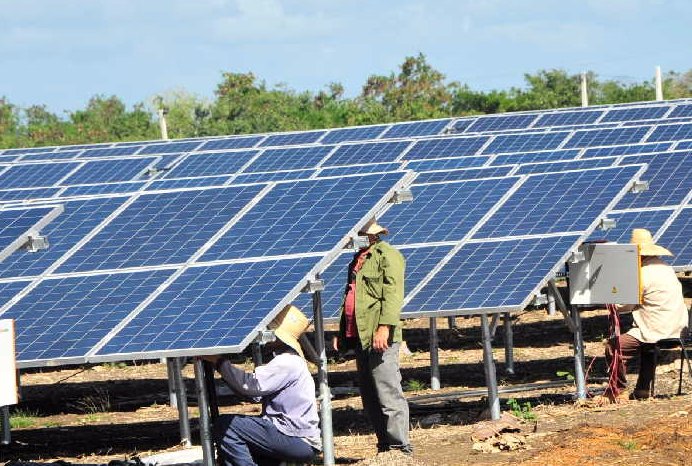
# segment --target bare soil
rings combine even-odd
[[[561,387],[501,395],[503,412],[512,412],[508,400],[513,397],[525,410],[518,429],[500,433],[485,442],[474,441],[487,416],[487,402],[484,396],[423,400],[418,396],[484,389],[485,385],[478,318],[456,318],[457,329],[447,329],[447,319],[438,319],[442,389],[434,392],[426,388],[430,383],[427,319],[407,321],[404,336],[411,354],[402,355],[402,374],[410,403],[414,456],[376,455],[375,440],[363,415],[359,398],[353,395],[338,395],[332,400],[337,464],[460,465],[472,464],[491,465],[519,464],[524,465],[692,465],[692,393],[692,378],[685,372],[682,396],[676,396],[680,351],[667,352],[658,364],[655,399],[597,408],[575,402],[574,387],[565,373],[573,373],[573,338],[560,315],[550,316],[540,309],[513,316],[515,375],[505,373],[502,327],[498,328],[494,353],[501,387],[550,381],[566,381]],[[13,423],[20,424],[12,431],[12,445],[0,447],[0,462],[15,460],[49,462],[60,460],[77,463],[105,463],[114,459],[129,459],[181,448],[176,409],[168,407],[166,364],[152,362],[34,370],[21,374],[23,403],[13,409]],[[607,331],[607,314],[603,311],[584,312],[583,321],[591,390],[596,391],[604,386],[603,338]],[[352,360],[334,360],[330,365],[330,386],[342,387],[355,386],[355,366]],[[230,397],[221,397],[221,413],[258,413],[258,406]],[[198,443],[197,412],[193,396],[189,397],[194,443]],[[194,394],[193,373],[190,365],[184,371],[189,395]],[[631,367],[629,378],[634,383],[637,367]]]

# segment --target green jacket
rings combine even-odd
[[[371,347],[374,334],[379,325],[388,325],[392,327],[390,334],[390,342],[401,342],[402,336],[400,315],[403,304],[404,291],[405,259],[399,251],[384,241],[381,240],[371,246],[361,269],[356,276],[356,322],[359,339],[364,350]],[[339,335],[342,340],[345,336],[344,296],[340,309],[341,318]],[[353,265],[353,261],[349,267],[349,273]]]

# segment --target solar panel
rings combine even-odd
[[[166,179],[175,178],[211,176],[226,174],[233,174],[250,161],[258,152],[253,150],[245,151],[206,153],[200,153],[190,154],[186,157],[165,175]]]
[[[70,186],[60,193],[60,197],[88,196],[91,195],[116,194],[132,193],[138,191],[143,188],[146,182],[123,182],[121,183],[111,183],[87,185]]]
[[[401,172],[394,173],[359,175],[347,177],[297,181],[277,184],[221,238],[203,255],[202,261],[219,260],[325,251],[330,250],[361,219],[368,215],[373,205],[387,194],[403,177]]]
[[[80,152],[78,151],[63,151],[61,152],[54,152],[34,154],[28,154],[22,155],[18,161],[21,162],[25,162],[51,160],[66,160],[75,158]]]
[[[19,154],[38,153],[54,152],[56,147],[36,147],[34,148],[19,148],[5,149],[2,155],[15,155]]]
[[[431,159],[445,157],[453,157],[474,155],[489,139],[486,135],[479,137],[468,137],[440,138],[416,141],[412,148],[407,152],[406,157],[409,160],[422,159]]]
[[[48,237],[50,244],[49,248],[36,254],[11,255],[0,267],[0,278],[37,276],[41,274],[81,240],[126,201],[127,197],[114,197],[112,198],[101,198],[86,200],[60,200],[64,208],[64,212],[43,229],[42,233]]]
[[[100,161],[89,161],[62,182],[70,185],[118,182],[134,180],[156,162],[156,158],[152,157],[143,157],[145,158],[108,160]]]
[[[347,128],[335,129],[330,130],[322,139],[320,142],[323,144],[333,144],[350,141],[356,141],[372,139],[376,139],[389,125],[376,125],[374,126],[367,126]]]
[[[28,235],[33,231],[37,233],[58,215],[62,211],[61,207],[50,206],[52,207],[38,207],[13,209],[13,208],[0,210],[0,262],[4,262],[5,258],[22,246],[28,239]]]
[[[676,150],[691,149],[692,149],[692,141],[681,141],[677,144],[676,149]]]
[[[224,175],[222,176],[211,176],[187,178],[179,178],[159,180],[152,180],[145,189],[145,191],[175,189],[186,188],[203,187],[222,186],[231,179],[231,175]]]
[[[450,181],[469,180],[496,177],[503,177],[509,175],[515,167],[513,166],[493,166],[495,167],[475,168],[453,169],[442,170],[423,172],[418,175],[415,181],[416,184]]]
[[[658,238],[657,243],[669,249],[674,255],[672,258],[666,258],[674,267],[688,269],[692,266],[692,236],[690,233],[692,230],[692,204],[684,207],[680,213]]]
[[[641,153],[660,152],[667,151],[672,145],[672,143],[650,143],[648,144],[641,144],[603,147],[591,148],[585,150],[581,158],[624,155],[635,154]]]
[[[508,115],[492,116],[478,118],[475,122],[466,129],[465,133],[476,132],[496,131],[500,130],[526,128],[530,126],[537,118],[537,114],[512,114]]]
[[[60,190],[60,188],[25,188],[23,189],[18,189],[0,190],[0,202],[5,202],[35,199],[41,199],[50,198],[57,194]]]
[[[497,154],[492,160],[491,165],[502,165],[526,163],[570,160],[576,158],[579,154],[579,149],[571,149],[569,150],[562,150],[538,152],[524,152],[512,154]]]
[[[468,243],[463,245],[421,289],[407,300],[403,312],[404,317],[429,314],[438,316],[446,314],[456,315],[492,309],[496,311],[521,309],[544,279],[560,264],[564,262],[569,251],[576,246],[580,238],[580,235],[560,235],[560,236]]]
[[[58,273],[114,269],[184,263],[250,202],[262,189],[261,184],[256,186],[216,188],[158,193],[144,193],[112,220],[93,238],[77,251],[63,264],[58,268]]]
[[[329,157],[324,163],[325,166],[333,166],[352,165],[379,162],[395,162],[403,152],[411,143],[407,141],[401,141],[393,142],[389,142],[382,142],[351,144],[339,146]]]
[[[108,147],[112,144],[108,143],[99,143],[95,144],[86,144],[76,145],[60,146],[55,148],[57,152],[75,150],[79,151],[88,149],[103,148]]]
[[[138,152],[139,155],[157,154],[170,153],[182,153],[196,150],[200,145],[200,141],[183,142],[179,141],[180,142],[173,142],[147,145]]]
[[[611,122],[629,121],[636,120],[657,119],[662,117],[670,110],[670,106],[662,106],[658,107],[652,106],[635,108],[625,109],[613,109],[609,110],[601,121],[602,123]]]
[[[314,175],[318,170],[291,170],[289,171],[282,171],[259,173],[245,173],[235,176],[230,184],[235,185],[253,183],[263,183],[275,181],[291,181],[307,179]]]
[[[679,105],[673,110],[669,116],[669,118],[688,117],[692,117],[692,105]]]
[[[264,141],[258,145],[261,147],[278,146],[297,145],[308,144],[317,142],[327,131],[321,130],[319,131],[314,131],[298,132],[282,134],[269,134]]]
[[[270,149],[263,152],[243,171],[247,172],[263,172],[284,170],[313,168],[333,150],[335,146],[314,146],[310,147],[306,147],[275,149]]]
[[[600,158],[583,159],[570,161],[549,162],[522,164],[513,175],[533,174],[574,170],[581,170],[591,168],[607,167],[613,165],[617,161],[617,157],[604,157]]]
[[[461,133],[463,132],[476,121],[476,118],[470,118],[466,119],[460,119],[455,121],[453,125],[453,129],[452,133]]]
[[[533,235],[587,230],[592,222],[606,209],[619,194],[630,187],[632,179],[640,172],[641,166],[620,167],[531,175],[483,225],[473,238],[493,238],[509,236]]]
[[[516,176],[508,178],[473,181],[467,181],[411,186],[415,201],[393,206],[379,219],[391,232],[387,240],[394,244],[430,243],[461,240],[519,180]]]
[[[139,145],[132,145],[134,146],[116,147],[97,148],[85,150],[80,156],[80,158],[110,157],[118,156],[122,156],[133,155],[143,147]]]
[[[2,314],[3,318],[16,319],[16,341],[17,359],[25,363],[46,360],[55,362],[65,359],[82,357],[119,322],[123,319],[172,274],[171,270],[160,270],[117,274],[107,274],[50,279],[42,281],[37,287]]]
[[[0,174],[0,189],[4,189],[28,187],[48,187],[54,185],[78,167],[78,163],[45,163],[25,164],[12,166],[6,171]]]
[[[340,176],[369,173],[384,172],[389,172],[399,170],[402,164],[398,162],[391,163],[379,163],[356,165],[340,167],[323,168],[319,172],[320,177]]]
[[[663,125],[656,127],[647,139],[647,142],[674,141],[679,140],[692,139],[692,123],[687,123],[683,124],[679,124]]]
[[[203,143],[197,150],[201,151],[210,150],[239,149],[243,149],[255,147],[265,136],[252,136],[248,137],[236,137],[216,139],[209,140]]]
[[[23,282],[18,281],[14,282],[0,283],[0,306],[2,306],[9,301],[27,286],[30,282]]]
[[[603,114],[602,110],[597,111],[567,111],[551,113],[545,113],[539,116],[539,118],[533,126],[536,127],[546,127],[571,125],[594,124]]]
[[[607,215],[608,218],[616,221],[616,227],[606,230],[596,228],[589,239],[592,240],[604,240],[621,243],[629,243],[632,229],[637,228],[643,228],[647,229],[654,234],[660,229],[663,224],[672,214],[672,209],[667,209],[663,210],[644,210],[620,212],[612,212]]]
[[[430,160],[410,161],[406,163],[406,168],[419,172],[447,169],[469,168],[482,166],[488,162],[490,158],[486,156],[465,156],[467,157],[462,157],[435,159]]]
[[[612,145],[633,144],[641,141],[651,128],[645,126],[643,127],[634,127],[594,130],[584,130],[575,132],[573,136],[567,141],[564,148],[589,147],[605,145]]]
[[[450,122],[452,119],[446,119],[442,120],[433,120],[413,122],[393,124],[381,137],[382,139],[399,138],[404,138],[433,135],[437,135],[442,133]]]
[[[620,161],[619,165],[647,163],[648,167],[642,178],[648,182],[648,190],[639,193],[626,195],[617,205],[618,210],[633,208],[656,207],[679,205],[692,189],[692,176],[690,176],[690,167],[692,167],[692,152],[679,152],[626,156]]]
[[[483,150],[483,154],[510,153],[542,150],[557,149],[569,134],[568,132],[541,132],[539,133],[505,135],[499,135]]]

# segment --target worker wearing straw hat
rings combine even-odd
[[[204,358],[213,362],[225,381],[236,394],[252,398],[262,402],[262,416],[227,415],[219,416],[214,426],[215,438],[226,466],[237,466],[278,464],[284,462],[310,463],[321,448],[321,443],[314,382],[307,366],[299,340],[309,325],[308,318],[296,307],[288,304],[269,325],[276,337],[276,341],[267,345],[274,352],[274,357],[267,364],[257,367],[253,374],[236,367],[227,360],[216,356],[208,356]]]
[[[622,357],[617,372],[617,393],[622,393],[617,397],[617,401],[622,401],[630,396],[634,398],[648,398],[651,392],[651,386],[655,370],[653,354],[649,349],[651,344],[667,338],[678,338],[688,325],[688,314],[682,291],[682,287],[672,267],[662,260],[659,256],[673,256],[670,251],[654,242],[651,234],[647,229],[637,229],[632,230],[631,243],[638,245],[641,258],[641,304],[616,306],[618,313],[632,311],[634,323],[631,329],[618,337]],[[626,365],[635,355],[640,357],[640,368],[637,383],[632,394],[627,390]],[[612,338],[606,348],[606,358],[610,366],[614,356],[616,343]]]
[[[403,303],[405,261],[401,253],[379,237],[389,232],[373,218],[359,231],[359,235],[368,237],[368,245],[357,252],[349,266],[346,290],[342,304],[339,335],[334,340],[334,349],[355,349],[359,386],[364,409],[376,433],[379,451],[397,449],[410,454],[408,405],[403,395],[399,365],[399,348],[402,338],[400,314]]]

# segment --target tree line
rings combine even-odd
[[[211,100],[202,98],[184,91],[172,92],[129,107],[117,96],[98,95],[91,98],[84,109],[68,112],[63,117],[50,112],[45,105],[34,105],[24,109],[14,105],[5,97],[0,97],[0,148],[25,147],[155,139],[160,137],[156,110],[162,107],[167,110],[169,137],[176,138],[316,129],[492,113],[581,106],[580,87],[580,74],[570,74],[563,70],[543,70],[524,76],[526,87],[503,90],[477,91],[457,81],[451,81],[441,72],[430,65],[423,54],[406,58],[396,71],[388,75],[371,75],[356,97],[345,97],[344,88],[340,83],[331,83],[321,90],[299,92],[281,85],[271,87],[252,73],[224,72]],[[588,75],[589,104],[593,105],[654,100],[654,81],[627,83],[615,80],[602,80],[591,71]],[[665,99],[692,97],[692,69],[682,73],[668,72],[663,83]]]

